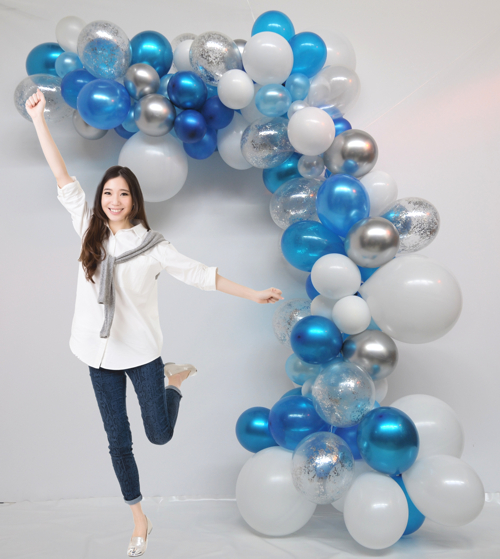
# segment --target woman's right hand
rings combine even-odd
[[[28,115],[34,120],[39,117],[43,116],[46,103],[45,97],[41,91],[37,87],[37,92],[28,98],[25,105]]]

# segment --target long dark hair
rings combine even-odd
[[[136,176],[129,168],[117,165],[111,167],[106,171],[97,188],[94,200],[93,213],[91,217],[89,226],[83,237],[81,253],[78,261],[82,263],[85,273],[86,280],[95,283],[93,277],[98,265],[106,256],[106,252],[103,246],[103,241],[109,237],[110,231],[107,226],[108,222],[108,217],[103,211],[101,202],[103,189],[108,180],[119,177],[123,177],[128,184],[133,203],[132,210],[128,217],[130,223],[135,219],[141,220],[148,231],[150,227],[147,221],[144,205],[144,200],[140,185]]]

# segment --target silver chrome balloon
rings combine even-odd
[[[375,166],[378,156],[378,148],[376,143],[372,136],[364,131],[356,129],[350,129],[336,136],[334,140],[323,156],[326,167],[334,174],[346,174],[358,178],[368,173]]]
[[[270,211],[273,221],[282,229],[286,229],[293,223],[305,220],[320,221],[316,209],[316,201],[317,193],[324,180],[322,179],[297,177],[290,179],[281,185],[273,194],[270,201]]]
[[[74,126],[76,130],[83,138],[91,140],[100,139],[109,131],[96,128],[86,123],[81,116],[78,111],[79,110],[74,110],[73,116],[72,118]]]
[[[399,247],[399,234],[395,226],[387,219],[380,217],[373,217],[369,218],[365,218],[355,223],[348,232],[345,241],[345,247],[347,255],[353,262],[359,266],[370,268],[377,268],[388,262],[397,254]]]
[[[157,93],[144,96],[137,102],[134,108],[134,120],[140,130],[144,133],[151,136],[161,136],[167,134],[173,127],[176,115],[175,109],[173,105],[167,98]]]
[[[125,75],[123,83],[131,97],[137,100],[148,94],[156,93],[158,91],[160,84],[160,78],[156,70],[148,64],[140,63],[136,63],[129,67]]]
[[[356,364],[366,371],[371,377],[375,381],[381,380],[391,374],[395,368],[398,362],[398,350],[396,345],[392,338],[383,332],[376,330],[366,330],[363,332],[349,337],[345,340],[342,348],[342,352],[345,360]]]
[[[246,45],[247,41],[243,39],[235,39],[234,42],[237,46],[240,52],[240,54],[243,54],[243,51]]]

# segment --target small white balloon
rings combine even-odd
[[[288,125],[288,135],[290,142],[298,153],[310,156],[315,156],[324,153],[331,145],[335,137],[335,126],[331,117],[324,111],[316,107],[306,107],[301,110],[294,113],[290,119]]]
[[[242,55],[243,65],[245,70],[252,80],[261,85],[274,84],[280,84],[286,81],[290,74],[292,69],[294,60],[292,48],[287,40],[279,34],[271,32],[262,32],[254,35],[247,41]]]
[[[219,154],[225,163],[234,169],[241,170],[249,169],[252,165],[243,157],[241,150],[241,138],[244,131],[249,124],[239,113],[235,113],[231,122],[227,127],[218,130],[217,135],[217,145]]]
[[[357,334],[363,332],[369,325],[371,321],[371,316],[369,308],[366,302],[362,298],[352,295],[341,298],[334,306],[332,312],[332,319],[341,332],[351,335]]]
[[[306,101],[302,100],[298,100],[293,102],[290,106],[288,110],[287,115],[289,119],[297,112],[305,108],[310,106]]]
[[[321,295],[337,300],[357,292],[361,284],[361,275],[358,267],[346,256],[340,254],[330,253],[319,258],[314,264],[311,271],[311,280],[315,288]]]
[[[256,120],[261,119],[264,115],[257,108],[255,102],[255,97],[257,93],[263,86],[258,84],[253,84],[254,92],[252,99],[248,105],[241,109],[241,114],[248,123],[252,123]]]
[[[354,482],[361,474],[374,471],[364,460],[360,459],[358,460],[354,460],[354,476],[351,484],[351,488]],[[349,491],[349,489],[341,498],[331,503],[334,508],[339,511],[343,513],[344,511],[345,500]]]
[[[224,105],[232,109],[241,109],[250,104],[254,96],[254,89],[252,81],[246,72],[238,69],[234,69],[226,72],[222,75],[218,83],[217,89],[219,98]]]
[[[383,378],[379,380],[375,380],[374,383],[376,391],[375,400],[380,404],[382,403],[386,396],[388,391],[388,382],[387,378]]]
[[[193,72],[193,69],[191,65],[189,56],[191,44],[193,43],[193,40],[190,39],[183,41],[178,45],[173,54],[173,61],[178,72],[185,71],[189,71]]]
[[[83,28],[87,25],[84,20],[76,16],[68,16],[63,18],[57,23],[55,32],[57,41],[64,51],[77,53],[78,37]]]
[[[389,208],[393,205],[397,198],[398,192],[398,188],[394,179],[387,172],[375,170],[368,173],[359,179],[365,188],[369,196],[370,202],[370,216],[380,216]]]
[[[337,301],[333,299],[326,297],[322,295],[317,295],[311,302],[311,315],[317,315],[322,316],[331,320],[332,318],[332,311],[334,306]]]

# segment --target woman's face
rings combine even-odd
[[[109,220],[118,224],[120,222],[124,225],[128,225],[129,221],[128,217],[132,210],[132,206],[133,202],[129,187],[125,179],[120,176],[107,181],[103,188],[101,202],[102,208]]]

